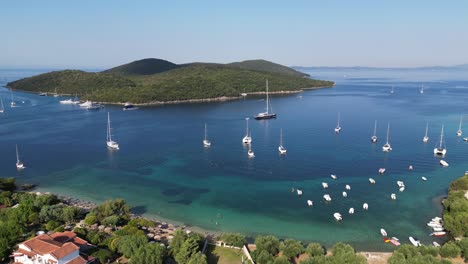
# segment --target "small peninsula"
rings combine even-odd
[[[66,95],[78,95],[85,99],[108,103],[119,103],[132,102],[138,104],[152,104],[219,100],[239,97],[241,93],[260,93],[265,91],[265,79],[269,80],[271,93],[284,93],[299,92],[305,89],[313,89],[333,86],[335,82],[311,79],[309,75],[282,65],[263,60],[251,60],[226,64],[208,63],[199,63],[177,64],[164,60],[151,58],[136,61],[99,72],[89,72],[77,70],[65,70],[46,73],[8,83],[7,87],[12,89],[40,93],[56,93]]]

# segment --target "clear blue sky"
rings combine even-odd
[[[374,0],[274,1],[243,1],[202,0],[186,1],[169,0],[125,1],[84,0],[76,1],[54,0],[29,1],[13,0],[0,2],[0,67],[35,67],[104,68],[148,57],[161,58],[180,63],[198,61],[219,63],[261,58],[287,65],[318,66],[392,66],[405,67],[435,65],[451,65],[468,63],[468,0],[437,1],[401,0],[382,1]]]

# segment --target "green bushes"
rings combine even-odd
[[[290,259],[296,257],[304,252],[304,248],[301,242],[296,241],[291,239],[286,239],[281,243],[280,248],[283,253],[283,255]]]
[[[461,250],[457,245],[455,242],[448,242],[443,245],[440,250],[440,255],[445,258],[448,257],[452,258],[457,257],[461,254]]]
[[[223,241],[228,245],[234,246],[237,247],[242,247],[245,245],[246,241],[246,239],[244,235],[237,233],[225,233],[220,236],[219,239]]]
[[[445,208],[443,216],[445,227],[453,236],[468,236],[468,200],[464,197],[465,193],[468,189],[468,176],[463,176],[463,177],[456,180],[452,182],[448,196],[443,202]]]

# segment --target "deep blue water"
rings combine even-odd
[[[120,107],[108,106],[102,111],[90,112],[71,105],[59,105],[61,98],[45,97],[14,91],[14,98],[19,107],[9,108],[10,92],[2,87],[0,94],[6,106],[6,112],[0,116],[0,166],[3,176],[15,176],[19,182],[39,183],[40,190],[72,195],[97,202],[118,197],[124,198],[140,212],[152,217],[169,219],[214,231],[234,231],[252,235],[268,233],[308,241],[318,241],[327,245],[339,241],[348,242],[361,249],[390,250],[391,246],[384,243],[378,229],[385,228],[390,236],[396,236],[406,243],[408,236],[417,236],[424,244],[432,241],[425,223],[433,217],[441,214],[440,197],[445,195],[449,183],[467,170],[468,143],[455,136],[461,114],[467,112],[468,78],[466,72],[404,71],[342,71],[334,69],[323,69],[310,75],[337,81],[337,87],[272,98],[272,107],[279,117],[275,120],[261,121],[250,120],[255,158],[250,160],[241,142],[245,129],[245,118],[264,110],[263,97],[249,97],[244,100],[219,103],[173,105],[149,107],[134,111],[122,111]],[[442,168],[432,153],[443,123],[446,128],[447,160],[451,167]],[[113,133],[122,148],[118,151],[109,151],[105,146],[107,110],[111,114]],[[18,71],[0,71],[0,81],[8,81],[40,72]],[[381,151],[388,121],[390,125],[390,142],[394,150],[388,154]],[[15,144],[19,144],[21,158],[28,168],[18,173],[15,167]],[[288,151],[287,156],[278,156],[279,128],[283,128],[283,139]],[[205,121],[213,146],[204,150],[202,143]],[[378,144],[370,144],[374,120],[378,120]],[[340,111],[342,131],[338,136],[333,133]],[[426,122],[429,122],[429,144],[422,143]],[[337,224],[333,218],[333,212],[340,212],[345,220]],[[347,198],[340,196],[346,183],[352,185]],[[400,193],[396,184],[397,179],[405,182],[406,190]],[[302,188],[305,194],[299,198],[290,188]],[[332,196],[333,202],[325,203],[321,197],[326,193]],[[379,167],[387,168],[388,173],[383,176],[376,174]],[[325,181],[331,186],[325,192],[320,184]],[[370,209],[364,213],[361,205],[366,201]],[[378,181],[374,186],[368,183],[369,176]],[[308,198],[314,201],[314,207],[306,207]],[[390,200],[390,193],[397,193],[397,201]],[[425,88],[425,94],[418,94],[422,82]],[[357,211],[354,215],[347,215],[351,206]],[[330,174],[338,175],[338,180],[331,180]],[[391,86],[395,86],[395,93],[390,95]],[[421,176],[428,177],[428,182],[421,181]],[[414,171],[407,170],[410,164],[414,166]]]

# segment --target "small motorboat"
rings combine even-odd
[[[431,243],[436,247],[440,247],[441,246],[438,242],[435,241]]]
[[[442,226],[440,222],[436,222],[432,221],[428,223],[427,222],[427,226],[434,228],[436,228],[434,227],[442,228]]]
[[[392,237],[393,240],[398,241],[399,241],[399,239],[395,237]]]
[[[323,196],[324,200],[328,202],[332,200],[330,195],[328,194],[326,194]]]
[[[440,165],[442,165],[443,167],[447,167],[450,165],[444,160],[440,160]]]
[[[134,105],[128,102],[124,104],[123,110],[125,111],[130,110],[135,110],[139,108]]]
[[[247,93],[241,93],[241,96],[245,97],[246,95],[247,97]]]
[[[390,242],[391,243],[396,246],[400,246],[401,245],[399,241],[394,239],[391,239]]]
[[[434,227],[432,228],[434,232],[441,232],[445,230],[443,227]]]
[[[347,190],[351,190],[351,189],[350,185],[346,185],[345,188]]]
[[[382,236],[386,237],[387,235],[387,233],[385,229],[381,228],[380,231],[380,232],[382,235]]]
[[[92,102],[88,100],[83,103],[79,104],[80,107],[88,107],[93,105],[93,102]]]
[[[330,175],[332,179],[336,180],[337,178],[337,176],[333,174],[331,175]]]
[[[468,137],[463,138],[464,141],[467,142],[468,142]]]
[[[394,193],[391,194],[391,199],[394,200],[396,200],[396,194]]]
[[[386,169],[384,168],[379,168],[378,173],[380,174],[384,174],[386,171]]]
[[[409,241],[415,246],[417,247],[421,246],[421,244],[419,240],[419,239],[411,237],[409,237]]]
[[[354,208],[350,208],[348,212],[350,213],[348,214],[354,214]]]
[[[375,184],[376,183],[374,179],[373,178],[369,178],[369,182],[372,184]]]
[[[341,221],[342,219],[342,215],[339,213],[335,213],[333,214],[334,218],[338,221]]]
[[[343,191],[342,194],[343,197],[347,197],[347,192]]]
[[[74,104],[74,103],[72,99],[65,99],[67,100],[62,100],[58,102],[61,104]]]
[[[445,236],[446,234],[446,232],[442,231],[437,231],[439,232],[434,232],[430,235],[433,236]]]
[[[413,170],[414,169],[412,165],[410,165],[408,169],[411,170]]]
[[[423,177],[420,178],[424,181],[427,181],[427,178],[423,176]]]
[[[297,195],[300,196],[304,193],[303,192],[301,188],[300,190],[298,187],[297,191]]]
[[[366,210],[368,210],[368,204],[366,203],[363,204],[363,209]]]
[[[403,181],[397,181],[397,185],[400,187],[404,187],[405,186]]]
[[[47,93],[39,93],[39,96],[47,96]]]
[[[399,190],[401,192],[403,192],[405,189],[404,185],[403,187],[400,187]]]
[[[322,182],[322,185],[324,189],[327,189],[328,188],[328,184],[326,182]]]
[[[435,217],[431,219],[433,220],[431,221],[439,221],[439,222],[443,219],[440,217]]]
[[[307,204],[309,207],[313,206],[313,201],[309,200],[307,200]]]

